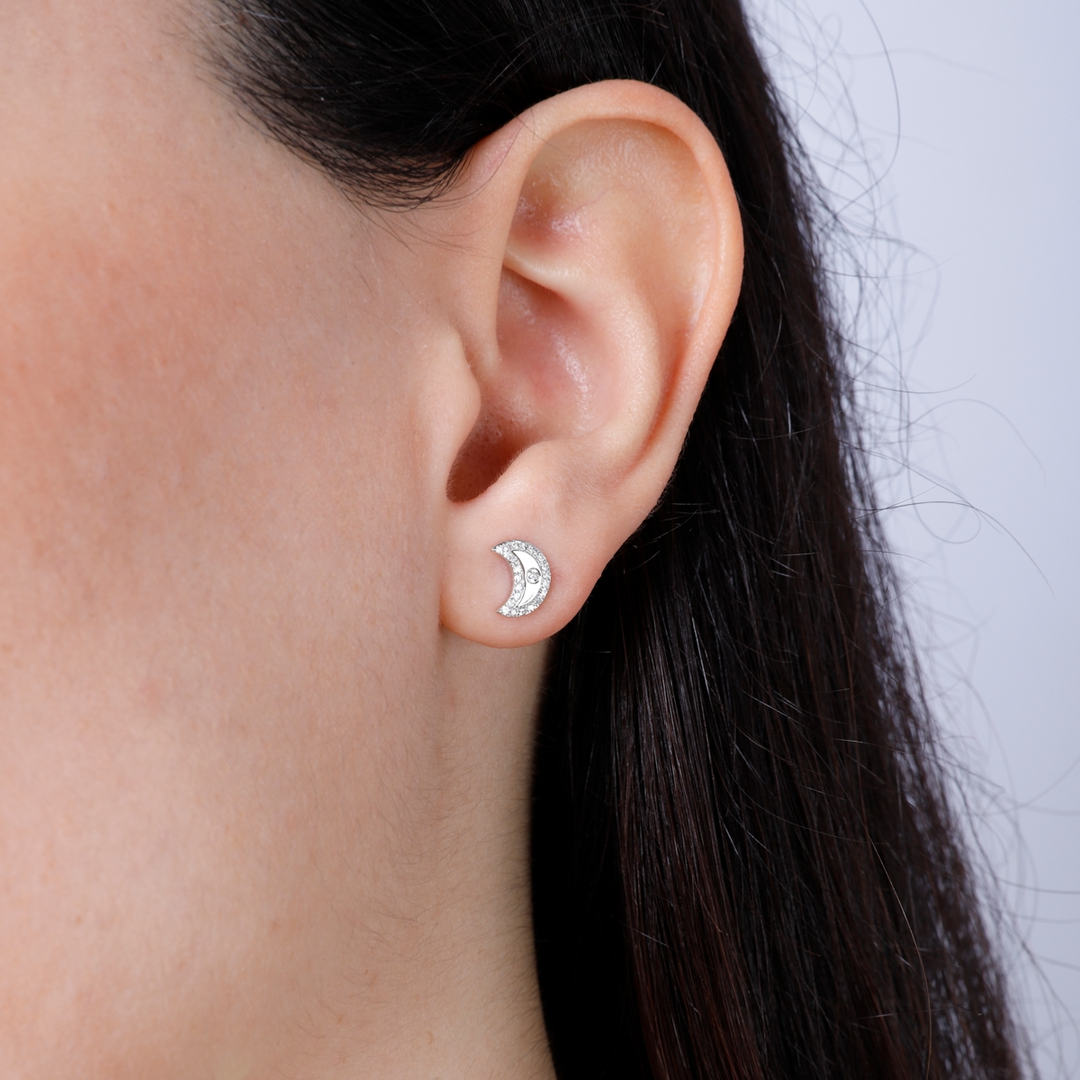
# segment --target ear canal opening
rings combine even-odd
[[[473,428],[454,461],[449,474],[447,486],[447,498],[456,503],[468,502],[482,494],[497,481],[524,447],[515,437],[511,427],[502,423],[499,418],[483,412]]]

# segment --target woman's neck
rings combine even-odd
[[[448,1080],[494,1077],[547,1080],[554,1077],[544,1026],[535,967],[529,879],[529,791],[537,693],[547,649],[492,650],[443,634],[441,704],[424,738],[404,750],[401,773],[385,777],[388,786],[407,777],[393,794],[384,791],[379,800],[396,809],[378,828],[379,842],[364,849],[365,865],[354,866],[355,905],[352,911],[336,913],[341,952],[327,957],[339,983],[326,1014],[336,1018],[316,1042],[326,1071],[304,1075],[389,1080],[432,1077]]]
[[[311,921],[302,928],[303,950],[290,950],[298,969],[281,988],[280,1044],[268,1054],[237,1051],[227,1076],[260,1076],[272,1067],[316,1080],[362,1077],[367,1080],[512,1078],[550,1080],[554,1075],[544,1027],[535,967],[529,881],[529,790],[536,704],[547,649],[491,650],[441,632],[438,684],[409,702],[405,714],[369,717],[357,791],[343,791],[342,802],[351,805],[354,832],[343,835],[340,805],[328,815],[334,823],[318,841],[321,854],[310,861]],[[273,935],[266,936],[267,949],[280,948]]]

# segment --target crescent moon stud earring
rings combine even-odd
[[[548,593],[551,582],[551,571],[547,559],[538,548],[522,540],[508,540],[497,545],[491,549],[509,563],[513,573],[513,588],[507,601],[498,609],[498,613],[507,617],[519,617],[530,614],[542,604]]]

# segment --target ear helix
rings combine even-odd
[[[509,598],[498,610],[499,614],[508,617],[520,617],[532,613],[542,604],[548,593],[551,582],[551,571],[547,559],[537,547],[523,540],[508,540],[497,545],[491,549],[504,558],[510,565],[513,575],[513,587]]]

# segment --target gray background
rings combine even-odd
[[[1076,559],[1080,526],[1080,354],[1076,328],[1080,279],[1080,4],[1051,0],[866,0],[750,0],[767,55],[826,187],[849,227],[838,256],[842,276],[848,252],[871,274],[869,288],[841,276],[861,343],[861,382],[888,533],[907,586],[906,602],[977,841],[998,880],[990,920],[1001,932],[1014,991],[1034,1038],[1043,1077],[1080,1077],[1080,575]]]

